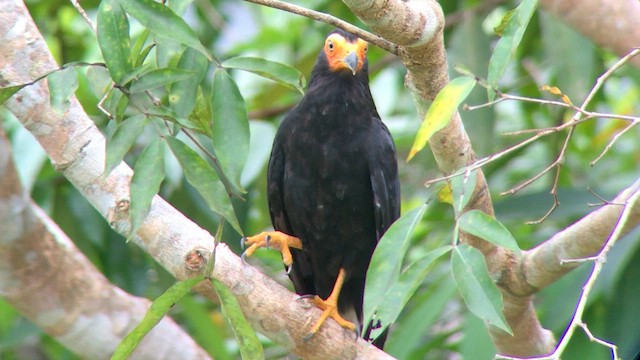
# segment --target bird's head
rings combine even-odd
[[[328,35],[325,41],[323,52],[326,57],[329,70],[333,72],[351,72],[354,76],[361,71],[366,61],[366,55],[369,44],[365,41],[341,30],[335,30]]]

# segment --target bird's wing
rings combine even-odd
[[[284,190],[285,166],[286,158],[283,150],[285,127],[281,126],[275,138],[268,167],[267,182],[267,194],[271,219],[275,230],[280,231],[293,236],[301,236],[293,232],[292,228],[284,201]],[[315,294],[315,289],[311,264],[311,260],[305,251],[296,249],[291,249],[293,259],[293,263],[289,272],[289,276],[298,294]]]
[[[368,158],[370,174],[370,178],[373,194],[375,222],[377,239],[379,240],[387,229],[400,215],[400,187],[394,143],[387,127],[379,119],[375,119],[378,127],[372,132],[371,139],[373,146]]]

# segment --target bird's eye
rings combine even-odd
[[[365,45],[364,50],[365,53],[367,53],[368,49],[368,45]]]
[[[333,41],[329,40],[328,42],[328,46],[327,44],[329,50],[332,51],[334,50],[334,45]]]

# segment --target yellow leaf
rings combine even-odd
[[[411,160],[416,153],[423,149],[432,135],[446,126],[450,121],[461,102],[465,99],[476,84],[476,79],[469,77],[458,77],[445,86],[438,94],[427,112],[415,139],[409,154],[407,161]]]
[[[555,95],[562,95],[562,94],[561,90],[557,87],[553,86],[544,85],[540,87],[542,91],[547,91]]]
[[[449,181],[446,185],[441,188],[438,192],[438,199],[440,202],[447,203],[453,205],[453,194],[451,184]]]

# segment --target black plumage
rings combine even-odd
[[[366,58],[366,43],[341,30],[335,30],[329,34],[323,50],[318,56],[305,96],[284,118],[275,137],[268,170],[268,203],[274,230],[300,238],[303,250],[291,249],[293,260],[289,274],[298,295],[314,294],[325,300],[331,294],[340,270],[344,268],[344,282],[338,298],[338,312],[346,319],[354,323],[358,332],[362,332],[363,298],[366,273],[375,245],[400,212],[400,190],[394,144],[391,135],[378,114],[369,88],[368,69]],[[354,49],[365,47],[354,61],[353,52],[338,53],[342,45]],[[344,58],[334,60],[333,49]]]

